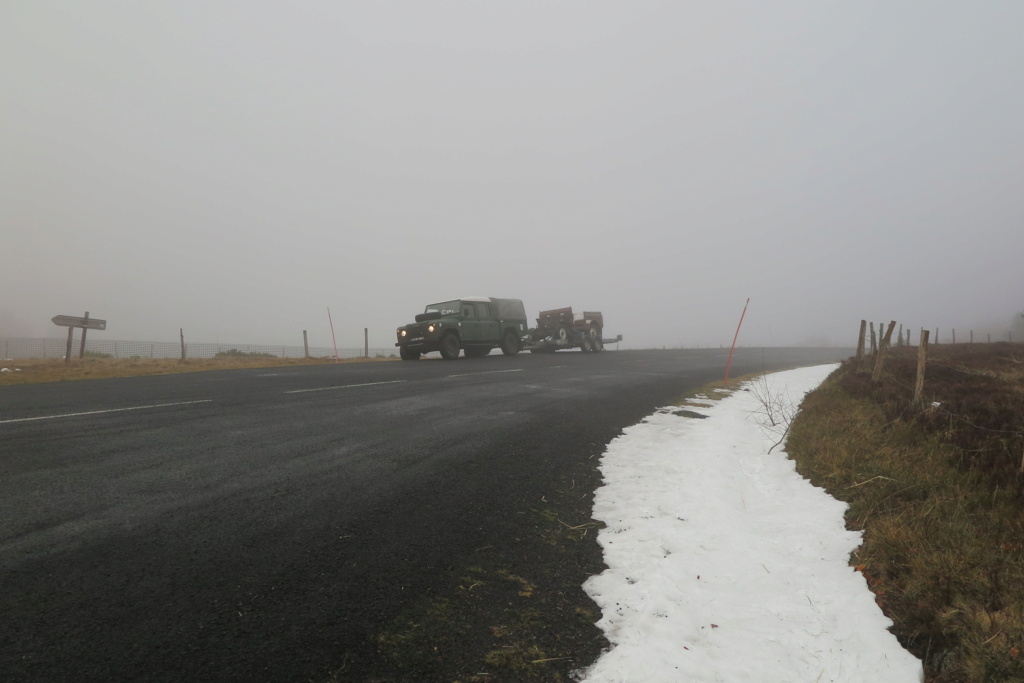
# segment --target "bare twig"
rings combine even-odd
[[[894,481],[896,480],[880,475],[878,475],[862,482],[855,484],[851,486],[846,490],[853,489],[871,482],[877,479],[884,479],[890,481]]]

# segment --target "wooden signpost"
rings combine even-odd
[[[105,330],[106,326],[106,320],[91,318],[88,311],[86,311],[84,317],[79,317],[60,315],[54,317],[50,320],[56,325],[69,327],[65,358],[65,363],[69,363],[70,361],[74,330],[76,327],[82,329],[79,358],[84,357],[87,330],[91,329],[100,330]]]

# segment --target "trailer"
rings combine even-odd
[[[571,307],[540,311],[536,327],[529,330],[521,339],[521,348],[532,353],[553,353],[559,350],[572,349],[579,349],[584,352],[598,352],[603,350],[605,345],[622,341],[622,335],[612,338],[603,338],[604,322],[602,312],[586,311],[574,313]]]

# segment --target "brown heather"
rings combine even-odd
[[[925,408],[912,409],[917,349],[893,348],[878,383],[848,361],[806,398],[792,426],[787,448],[802,474],[848,504],[847,526],[864,531],[864,542],[851,562],[862,572],[902,643],[926,663],[926,680],[935,683],[1004,683],[1024,679],[1024,476],[1024,344],[934,346],[930,349],[925,386]]]

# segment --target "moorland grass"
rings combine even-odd
[[[864,544],[854,553],[853,564],[863,573],[880,606],[894,622],[893,632],[909,650],[924,660],[928,681],[935,683],[1001,683],[1024,680],[1024,494],[1021,465],[1024,448],[1024,347],[1003,344],[950,347],[932,351],[925,387],[927,399],[920,409],[911,405],[916,350],[896,350],[878,383],[850,360],[806,397],[792,426],[786,447],[802,474],[848,504],[847,526],[864,532]]]

